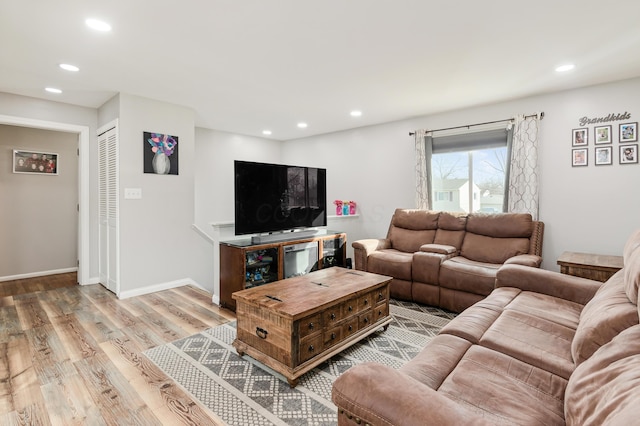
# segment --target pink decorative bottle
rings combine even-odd
[[[354,201],[349,201],[349,214],[351,215],[355,215],[356,213],[356,202]]]
[[[335,200],[334,203],[336,206],[336,215],[341,216],[343,213],[343,201],[341,200]]]

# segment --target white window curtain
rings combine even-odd
[[[416,166],[415,165],[416,179],[416,208],[428,210],[431,208],[431,201],[430,192],[431,188],[430,183],[430,175],[427,168],[428,166],[427,158],[431,158],[426,153],[427,145],[425,141],[426,134],[426,130],[416,130],[414,134],[415,138]]]
[[[530,213],[534,220],[538,220],[539,208],[538,202],[539,192],[538,147],[538,138],[541,114],[530,116],[519,115],[514,118],[513,127],[513,136],[510,151],[510,165],[508,173],[508,187],[507,212]]]

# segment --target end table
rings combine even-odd
[[[561,266],[561,273],[590,279],[604,282],[623,267],[623,260],[622,256],[605,255],[598,254],[584,253],[566,251],[561,254],[556,263]]]

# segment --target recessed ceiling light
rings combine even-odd
[[[85,21],[86,25],[95,30],[105,32],[111,31],[111,25],[103,21],[102,21],[95,19],[88,19]]]
[[[297,127],[300,128],[306,128],[308,127],[307,123],[301,122],[297,124]]]
[[[59,66],[60,68],[68,71],[77,72],[79,71],[79,68],[76,66],[70,64],[66,64],[62,63],[63,64],[59,64]]]
[[[559,66],[554,70],[557,72],[566,72],[574,69],[576,65],[572,64],[565,64],[560,66]]]
[[[264,135],[270,135],[273,133],[269,130],[263,130],[262,133]]]
[[[62,90],[56,88],[48,87],[44,89],[47,90],[45,91],[52,93],[58,94],[62,93]]]
[[[354,110],[350,112],[350,115],[353,117],[358,117],[362,116],[362,112],[358,110]]]

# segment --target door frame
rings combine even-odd
[[[90,277],[90,234],[89,230],[90,214],[89,193],[90,195],[89,174],[89,160],[90,134],[89,127],[80,125],[49,121],[30,118],[4,115],[0,115],[0,124],[74,133],[78,135],[78,146],[79,150],[78,165],[79,170],[78,189],[78,202],[79,206],[78,223],[78,263],[77,280],[80,285],[91,284]]]

